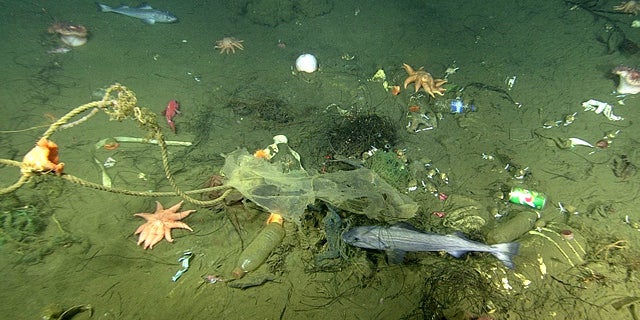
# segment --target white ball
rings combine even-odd
[[[315,56],[311,54],[301,54],[296,60],[296,70],[300,72],[304,72],[311,73],[315,72],[317,70],[318,66],[317,60]]]

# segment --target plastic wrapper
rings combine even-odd
[[[342,171],[320,175],[309,175],[304,169],[294,170],[283,170],[281,164],[254,157],[243,148],[226,155],[226,160],[221,172],[227,179],[226,184],[238,190],[245,197],[270,212],[276,212],[282,215],[285,220],[299,224],[308,204],[314,203],[318,199],[329,203],[343,210],[359,214],[363,214],[372,219],[390,223],[409,219],[415,215],[418,205],[408,197],[400,193],[371,170],[365,168],[349,171]]]

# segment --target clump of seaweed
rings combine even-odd
[[[29,243],[34,242],[37,235],[44,230],[46,224],[39,209],[32,205],[26,205],[3,211],[0,216],[0,244],[3,244],[7,242],[20,243]]]
[[[273,123],[280,124],[286,124],[294,120],[293,113],[288,104],[284,100],[274,97],[260,95],[259,97],[253,97],[247,98],[235,97],[229,100],[226,107],[231,109],[237,116],[248,116],[253,114],[258,119],[264,122],[265,127],[271,127]]]
[[[462,310],[469,314],[484,314],[504,311],[503,301],[506,301],[504,295],[494,287],[489,279],[479,272],[462,261],[441,260],[433,263],[429,268],[432,272],[425,282],[421,299],[421,307],[422,317],[426,319],[437,319],[444,318],[445,312],[449,312],[453,309]]]
[[[366,160],[365,166],[375,172],[387,182],[396,188],[405,189],[411,177],[406,165],[394,152],[378,151]]]
[[[382,117],[375,114],[357,114],[337,119],[334,124],[326,128],[329,142],[334,154],[340,155],[346,157],[354,157],[359,158],[363,153],[372,149],[372,147],[379,149],[388,149],[396,144],[397,140],[397,134],[393,123],[387,118]]]
[[[23,204],[13,207],[5,207],[0,210],[0,247],[15,252],[17,257],[16,261],[21,263],[32,264],[40,262],[42,258],[54,252],[55,248],[63,246],[68,246],[79,241],[63,229],[59,221],[47,211],[38,206],[29,204]],[[47,227],[49,219],[55,222],[58,230],[53,237],[42,238],[42,235]]]

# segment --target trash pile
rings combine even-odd
[[[407,196],[400,193],[371,170],[364,168],[348,171],[341,171],[319,175],[311,175],[299,165],[299,156],[296,162],[297,154],[284,143],[278,143],[276,135],[274,145],[278,147],[274,153],[284,150],[290,150],[281,153],[287,161],[266,161],[249,153],[246,149],[239,149],[228,154],[221,172],[227,179],[225,185],[235,188],[247,198],[269,212],[280,213],[286,220],[299,224],[307,206],[318,199],[348,212],[366,215],[368,218],[388,223],[406,220],[414,216],[418,208],[418,204]],[[292,160],[296,163],[291,165]]]

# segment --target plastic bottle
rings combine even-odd
[[[279,219],[269,219],[267,224],[253,240],[243,251],[240,255],[236,266],[231,275],[236,279],[240,279],[248,272],[256,270],[259,266],[263,264],[272,252],[281,242],[286,234],[282,223],[282,218],[278,215]]]
[[[530,209],[524,209],[527,211],[521,212],[513,212],[508,215],[511,217],[504,217],[494,226],[491,229],[486,236],[487,243],[495,244],[500,243],[511,242],[525,234],[534,227],[534,225],[538,219],[537,213]]]

